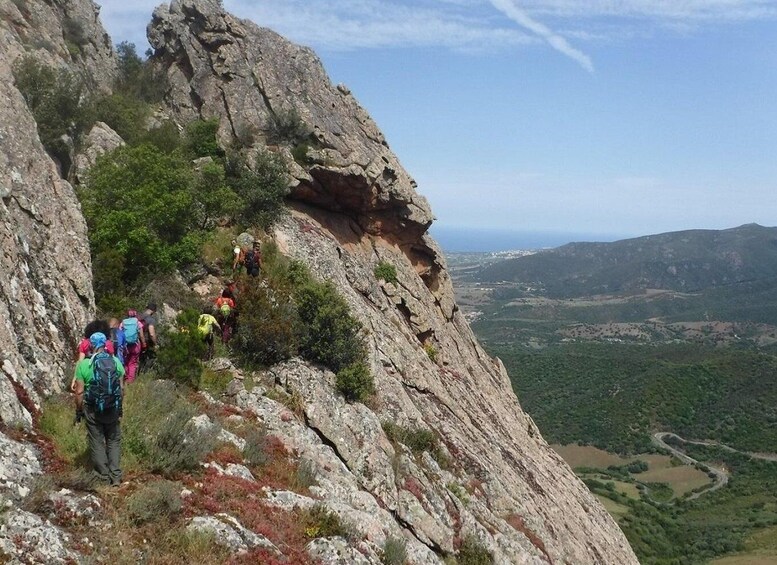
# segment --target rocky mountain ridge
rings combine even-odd
[[[406,540],[411,563],[441,563],[443,556],[454,554],[464,536],[473,536],[492,553],[497,563],[637,563],[626,541],[608,514],[547,444],[519,404],[501,362],[487,357],[456,306],[443,255],[428,233],[432,213],[378,129],[344,86],[333,86],[312,51],[294,45],[270,31],[227,14],[216,0],[176,0],[155,10],[148,32],[157,63],[165,70],[170,83],[164,110],[181,125],[195,118],[219,118],[221,143],[239,143],[252,152],[268,147],[284,155],[294,177],[290,199],[291,213],[274,228],[273,237],[285,254],[305,262],[317,277],[332,281],[366,329],[370,364],[377,388],[375,406],[347,403],[334,389],[332,372],[295,360],[268,369],[266,377],[301,400],[301,419],[288,417],[288,410],[258,386],[249,391],[236,382],[228,402],[253,414],[315,475],[317,485],[310,498],[278,491],[267,493],[268,503],[297,507],[321,502],[355,526],[363,540],[356,549],[336,540],[311,544],[310,553],[327,563],[380,563],[378,548],[392,535]],[[2,418],[6,426],[21,419],[32,429],[34,408],[15,400],[29,390],[32,404],[62,383],[65,361],[77,335],[59,336],[67,328],[79,328],[94,309],[86,231],[71,186],[57,178],[56,169],[35,138],[34,125],[5,65],[3,86],[14,106],[5,118],[0,166],[27,189],[3,197],[3,255],[14,278],[1,289],[12,324],[0,336],[3,347],[3,371],[10,387]],[[384,422],[428,430],[437,435],[450,466],[442,467],[427,451],[419,457],[387,438]],[[44,1],[28,3],[55,15],[46,28],[52,38],[66,18],[91,22],[95,7],[90,1],[77,0],[64,13]],[[61,59],[63,64],[91,69],[97,85],[112,73],[113,59],[84,49],[78,62]],[[11,470],[20,450],[29,456],[32,448],[4,437],[3,466]],[[31,463],[15,484],[6,483],[9,500],[18,500],[38,469]],[[381,260],[397,267],[397,283],[375,279],[374,268]],[[25,290],[39,308],[29,313],[18,311],[19,287]],[[40,332],[46,330],[55,346],[39,352]],[[18,34],[14,52],[3,53],[9,63],[25,49]],[[17,535],[20,522],[36,519],[25,514],[4,532]],[[223,530],[226,519],[201,516],[197,525],[214,519]],[[20,238],[28,232],[33,243],[31,254]],[[295,132],[282,131],[289,120],[302,126]],[[46,275],[51,264],[57,265],[58,279]],[[15,25],[2,25],[3,33],[17,34]],[[246,532],[231,518],[232,532]],[[467,497],[454,494],[466,486],[471,491]],[[18,353],[5,347],[17,342]]]
[[[553,249],[491,265],[478,274],[477,279],[490,282],[507,281],[521,282],[544,288],[549,296],[568,297],[652,289],[692,292],[728,285],[771,280],[777,273],[777,228],[749,224],[725,230],[690,230],[652,235],[606,243],[572,243]]]

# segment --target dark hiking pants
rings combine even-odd
[[[122,475],[120,467],[121,439],[120,420],[115,414],[108,417],[97,417],[89,408],[85,408],[84,413],[86,423],[88,444],[91,458],[96,474],[103,480],[112,484],[120,484]]]

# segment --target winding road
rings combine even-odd
[[[708,463],[695,460],[679,449],[670,445],[665,442],[665,438],[670,437],[685,443],[698,445],[713,446],[734,453],[739,453],[757,459],[768,461],[777,462],[777,454],[767,454],[747,452],[741,451],[721,443],[709,440],[687,440],[671,432],[658,432],[653,434],[652,439],[653,443],[659,447],[668,451],[684,463],[691,465],[700,465],[708,469],[710,473],[715,474],[715,481],[710,487],[692,494],[685,500],[694,500],[702,495],[719,489],[728,484],[730,474],[726,469],[713,466]]]

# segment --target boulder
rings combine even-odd
[[[224,513],[220,513],[215,516],[194,517],[186,528],[191,531],[211,533],[215,538],[216,542],[226,547],[235,553],[242,552],[259,547],[268,549],[278,554],[281,553],[275,545],[266,538],[249,530],[233,517]]]

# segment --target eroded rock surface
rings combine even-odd
[[[406,539],[410,563],[431,564],[456,551],[464,537],[474,536],[494,554],[497,563],[637,563],[617,525],[564,463],[545,443],[530,418],[522,412],[502,364],[484,353],[457,308],[442,253],[426,231],[433,220],[429,207],[373,122],[345,86],[332,86],[314,52],[294,45],[274,33],[228,15],[216,0],[176,0],[156,10],[148,35],[171,81],[167,111],[181,124],[190,119],[220,117],[222,142],[237,141],[255,152],[267,146],[283,155],[291,168],[293,213],[275,228],[274,236],[284,253],[304,261],[319,278],[333,281],[364,326],[378,399],[371,407],[347,403],[334,391],[334,374],[296,359],[273,368],[269,377],[301,400],[300,415],[266,396],[263,386],[248,391],[237,381],[225,400],[251,411],[316,477],[308,497],[282,492],[268,492],[268,502],[288,509],[322,504],[358,532],[358,544],[337,538],[311,542],[308,552],[330,562],[374,561],[387,539]],[[89,0],[61,1],[0,2],[0,301],[0,422],[31,427],[42,396],[60,388],[67,376],[69,355],[93,306],[86,227],[71,186],[63,180],[38,141],[34,121],[12,81],[12,62],[24,52],[34,52],[45,61],[83,70],[94,88],[107,88],[116,70],[109,39],[98,23],[96,5]],[[77,561],[67,546],[67,535],[37,516],[12,508],[0,529],[0,548],[23,562]],[[41,469],[34,449],[0,435],[0,494],[14,505]],[[237,552],[270,543],[227,515],[194,517],[190,527],[212,531]],[[439,445],[435,452],[415,451],[386,435],[385,423],[433,432]],[[396,266],[397,282],[378,281],[373,270],[380,261]],[[207,416],[193,421],[192,427],[215,425]],[[240,449],[239,438],[222,436]],[[237,464],[223,471],[243,472]]]
[[[502,363],[485,354],[456,306],[443,256],[427,232],[433,216],[377,127],[344,86],[333,87],[313,51],[290,43],[271,31],[226,14],[217,0],[175,0],[157,9],[147,32],[158,60],[166,66],[171,85],[169,109],[181,123],[194,118],[220,118],[220,138],[257,149],[267,146],[285,156],[293,175],[294,214],[276,227],[274,235],[283,252],[308,264],[317,277],[334,282],[364,326],[377,390],[375,407],[346,403],[334,390],[333,374],[295,360],[272,369],[275,381],[304,399],[304,421],[299,421],[260,390],[237,392],[236,403],[255,413],[267,428],[314,470],[318,485],[310,489],[326,506],[357,527],[367,541],[380,547],[388,536],[407,536],[413,562],[432,563],[457,549],[464,536],[474,536],[494,553],[497,563],[637,563],[620,529],[565,463],[547,446],[531,419],[522,412]],[[404,427],[432,430],[439,440],[439,454],[415,453],[387,437],[382,424],[387,421]],[[397,283],[376,280],[373,268],[385,261],[397,267]],[[314,551],[339,551],[323,542]]]
[[[172,86],[170,107],[181,122],[199,117],[220,118],[222,140],[235,139],[245,145],[278,145],[288,156],[296,179],[292,197],[328,210],[344,211],[354,216],[361,226],[372,233],[390,233],[404,241],[416,242],[431,224],[432,216],[427,200],[414,191],[415,184],[390,150],[382,133],[346,88],[333,86],[313,50],[295,45],[273,32],[226,14],[216,0],[175,0],[155,10],[148,35],[157,57],[168,65],[168,76]],[[290,150],[295,148],[298,156],[309,162],[304,168],[294,163]]]
[[[96,4],[88,0],[59,3],[32,0],[24,2],[0,2],[0,172],[0,352],[0,421],[5,425],[31,426],[42,396],[60,388],[70,370],[71,353],[94,305],[86,227],[73,188],[59,177],[58,171],[37,137],[36,124],[14,82],[12,69],[16,60],[25,53],[32,53],[46,64],[69,68],[83,73],[94,88],[107,87],[115,67],[110,41],[98,21]],[[68,43],[77,40],[78,44],[68,51]]]

